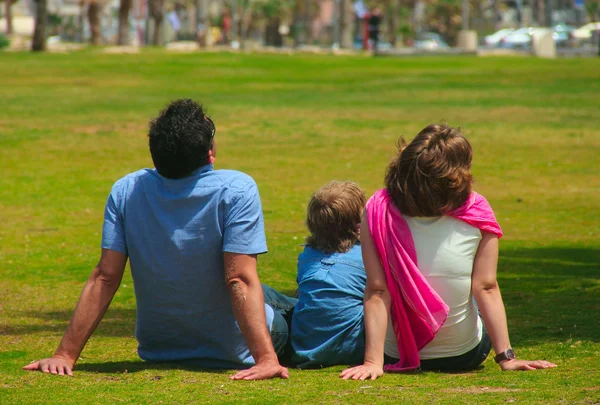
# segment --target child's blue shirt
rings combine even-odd
[[[307,246],[298,258],[298,302],[293,315],[291,329],[291,341],[294,351],[291,361],[300,368],[311,368],[341,364],[357,364],[363,362],[365,343],[363,297],[366,284],[366,276],[361,253],[361,248],[358,243],[348,253],[325,253]]]

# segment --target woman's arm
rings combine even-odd
[[[387,285],[385,273],[382,267],[370,234],[366,212],[362,221],[360,230],[362,255],[367,275],[367,281],[364,299],[364,313],[366,337],[366,343],[364,364],[344,370],[339,377],[345,379],[364,380],[368,378],[374,380],[383,374],[384,350],[385,336],[390,312],[391,300]]]
[[[494,350],[497,354],[511,348],[508,331],[505,309],[497,281],[498,245],[498,237],[493,234],[484,232],[475,258],[472,279],[472,291],[489,335],[491,339]],[[512,359],[501,361],[499,364],[502,370],[530,370],[556,367],[555,364],[545,361],[532,361]]]

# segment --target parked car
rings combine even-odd
[[[413,48],[421,50],[445,50],[450,48],[449,46],[442,38],[439,34],[431,32],[420,33],[422,34],[414,41]]]
[[[490,47],[494,47],[498,46],[501,40],[515,31],[515,29],[511,28],[503,28],[505,29],[501,29],[490,35],[485,36],[483,42],[484,45]]]
[[[600,31],[600,22],[593,22],[585,25],[571,32],[571,38],[577,41],[584,41],[592,39],[592,32],[596,31]]]
[[[519,29],[505,37],[500,41],[500,47],[514,49],[528,49],[531,47],[533,35],[537,34],[541,34],[547,32],[551,32],[551,29],[542,27],[525,27]]]
[[[553,38],[555,42],[556,46],[568,46],[571,38],[571,34],[577,29],[573,26],[562,24],[558,24],[553,27]]]

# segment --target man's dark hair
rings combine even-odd
[[[215,128],[213,123],[205,114],[201,105],[191,99],[179,99],[172,102],[161,111],[158,117],[150,122],[149,137],[149,144],[151,156],[158,173],[167,178],[174,179],[183,178],[208,162],[208,153],[212,146]]]

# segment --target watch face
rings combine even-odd
[[[502,361],[515,359],[516,355],[513,349],[511,348],[510,348],[500,353],[495,356],[494,360],[498,363]]]

